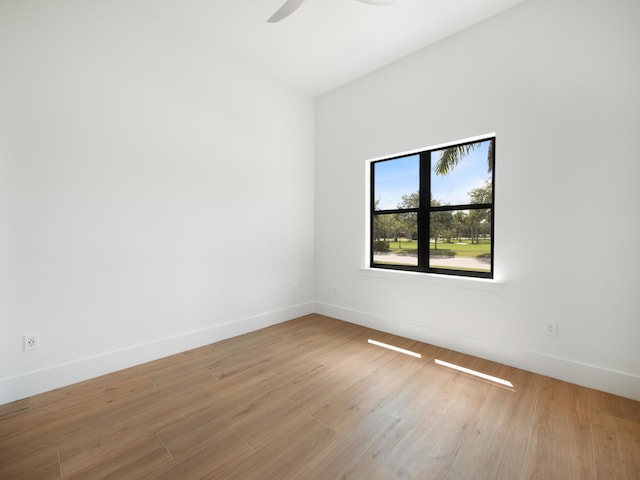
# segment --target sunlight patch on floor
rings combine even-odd
[[[398,347],[380,342],[370,339],[368,339],[368,343],[371,344],[392,350],[398,352],[418,358],[422,358],[421,354],[417,353]]]
[[[512,383],[506,380],[480,372],[473,370],[454,364],[437,359],[434,359],[435,363],[441,366],[448,368],[490,381],[509,388],[514,389],[514,387]]]

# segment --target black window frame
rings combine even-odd
[[[370,195],[369,264],[371,268],[407,271],[432,274],[492,279],[494,278],[494,267],[495,247],[494,243],[495,215],[495,169],[496,137],[494,135],[465,141],[436,146],[420,151],[398,155],[370,162]],[[479,210],[490,209],[490,272],[433,267],[429,266],[429,253],[431,234],[431,213],[442,211],[460,211]],[[431,159],[432,153],[448,148],[465,146],[488,141],[492,141],[491,176],[491,203],[444,205],[437,206],[431,205]],[[411,265],[378,263],[374,262],[374,220],[377,215],[410,213],[417,213],[418,266]],[[417,208],[375,209],[375,165],[381,162],[392,161],[409,157],[419,155],[419,204]]]

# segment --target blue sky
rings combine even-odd
[[[433,197],[443,204],[461,204],[470,203],[468,192],[477,187],[483,186],[491,174],[487,173],[487,152],[489,141],[478,143],[478,147],[462,158],[456,167],[446,175],[441,176],[433,173],[431,177]],[[402,195],[418,192],[419,166],[419,155],[412,155],[399,159],[375,163],[375,198],[380,200],[378,208],[383,209],[394,209],[401,201]],[[432,168],[440,157],[439,151],[433,151],[432,156]]]

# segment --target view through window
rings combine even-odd
[[[489,278],[493,278],[495,141],[495,136],[478,140],[454,144],[444,147],[377,161],[371,163],[371,254],[370,265],[374,267]]]

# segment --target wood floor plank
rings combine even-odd
[[[520,478],[523,466],[523,462],[529,438],[521,433],[512,430],[492,423],[488,421],[483,420],[477,422],[461,436],[461,446],[447,474],[450,478],[474,480],[479,479],[501,479],[508,480]]]
[[[309,334],[303,341],[297,339],[296,347],[285,353],[280,353],[275,357],[262,363],[262,366],[270,370],[278,372],[285,372],[292,364],[296,365],[304,362],[322,363],[322,355],[329,356],[327,355],[334,351],[340,352],[333,355],[334,358],[342,356],[341,348],[356,338],[361,336],[362,332],[355,329],[346,329],[340,334],[333,334],[329,332],[314,332]],[[330,363],[335,366],[337,363]]]
[[[415,424],[405,418],[393,417],[399,419],[391,423],[375,437],[364,453],[352,464],[348,466],[348,470],[342,473],[342,478],[352,480],[368,480],[401,479],[410,478],[391,460],[402,453],[403,447],[402,443],[415,432]]]
[[[464,435],[462,448],[453,463],[450,473],[452,477],[463,479],[487,478],[508,480],[520,478],[525,458],[538,397],[536,388],[540,385],[532,379],[533,374],[508,367],[504,367],[494,370],[473,362],[467,366],[514,383],[514,389],[508,389],[496,384],[490,388],[478,414],[476,422]],[[469,381],[480,381],[470,378]]]
[[[245,459],[236,462],[221,474],[213,477],[217,480],[228,479],[258,480],[271,479],[285,480],[289,479],[300,478],[299,473],[304,467],[318,455],[322,454],[338,437],[334,431],[309,416],[302,418],[297,430],[282,436],[275,436],[268,444]]]
[[[328,400],[322,407],[312,413],[312,415],[341,434],[353,428],[365,416],[382,404],[385,400],[394,396],[414,373],[424,367],[424,363],[418,359],[406,356],[400,353],[389,353],[387,361],[368,375],[364,376],[357,382]]]
[[[180,383],[187,386],[189,383],[196,384],[207,375],[211,375],[208,370],[223,362],[228,358],[229,354],[227,350],[222,348],[210,348],[200,348],[190,355],[176,358],[173,363],[167,364],[159,368],[154,365],[149,365],[147,375],[156,387],[161,387],[167,385]]]
[[[587,389],[546,377],[540,391],[533,422],[531,437],[523,470],[522,478],[570,478],[593,479],[597,478],[593,445],[593,438]]]
[[[148,424],[158,405],[163,405],[175,396],[179,396],[182,392],[171,392],[159,397],[155,387],[134,392],[125,388],[121,391],[122,395],[112,400],[106,399],[99,394],[105,391],[101,388],[96,388],[96,395],[85,395],[87,402],[80,407],[74,398],[70,406],[62,408],[48,408],[35,410],[25,418],[22,427],[15,431],[13,436],[0,443],[0,464],[11,458],[22,458],[46,449],[52,444],[65,449],[73,449],[73,445],[100,442],[95,438],[108,437],[121,428],[139,436],[146,436],[154,426]],[[132,425],[144,425],[142,429],[129,428]],[[61,401],[59,405],[67,405],[67,401]],[[158,398],[163,401],[155,402]]]
[[[412,375],[406,381],[393,397],[388,398],[383,401],[380,407],[389,412],[395,415],[415,420],[422,416],[425,411],[429,411],[430,407],[448,383],[455,378],[456,373],[450,370],[437,367],[431,362],[425,362],[424,367],[418,370]]]
[[[24,399],[8,403],[0,406],[0,417],[9,418],[7,417],[12,416],[29,411],[31,407],[31,403],[29,398]]]
[[[324,455],[318,455],[307,463],[297,474],[297,478],[338,479],[356,478],[356,473],[362,469],[358,465],[370,463],[370,458],[368,454],[373,443],[387,432],[395,428],[401,419],[381,410],[376,410],[368,413],[361,421],[360,427],[349,431],[339,437],[326,451]]]
[[[207,371],[216,379],[221,380],[242,372],[259,365],[263,368],[271,362],[296,350],[299,342],[288,337],[275,337],[266,342],[259,342],[245,349],[229,348],[229,351],[225,359],[207,368]]]
[[[188,456],[183,456],[169,463],[153,468],[139,476],[136,480],[175,480],[180,479],[199,480],[210,479],[221,474],[235,462],[241,462],[255,452],[236,434],[227,427],[219,430],[208,432],[207,437],[202,439],[199,448],[194,449],[194,453]]]
[[[438,347],[314,314],[26,399],[0,407],[0,478],[14,479],[144,479],[363,479],[508,479],[557,478],[640,479],[640,403]],[[512,382],[510,388],[435,364],[436,358]],[[369,338],[421,354],[418,359],[368,343]]]
[[[31,407],[35,413],[42,411],[53,412],[61,408],[70,408],[80,405],[98,408],[102,405],[120,401],[139,391],[153,390],[154,386],[147,377],[137,370],[129,369],[85,381],[34,396],[31,400]]]
[[[63,463],[63,478],[73,480],[136,480],[149,470],[169,463],[171,458],[161,441],[156,436],[150,436],[120,451],[113,452],[110,456],[99,462],[91,465],[80,471],[67,474]]]
[[[621,397],[590,389],[588,391],[589,399],[592,411],[596,414],[604,414],[609,415],[640,424],[640,402],[635,401]]]
[[[19,461],[16,461],[0,466],[0,479],[13,480],[48,480],[59,479],[61,476],[57,449],[53,448],[45,452],[27,457]]]
[[[311,370],[291,384],[285,384],[282,388],[274,390],[247,403],[232,413],[228,418],[230,427],[250,445],[255,449],[259,449],[269,442],[276,435],[285,435],[297,429],[299,425],[298,421],[305,421],[310,412],[316,408],[323,394],[330,389],[332,378],[335,382],[335,374],[323,366]]]
[[[83,431],[91,431],[91,424],[108,412],[112,412],[117,417],[121,417],[123,407],[133,399],[141,399],[142,404],[147,404],[146,395],[155,390],[149,379],[142,375],[122,377],[116,374],[114,378],[121,378],[121,383],[115,383],[109,378],[104,385],[96,382],[88,382],[90,386],[77,384],[69,387],[70,391],[77,394],[77,396],[67,394],[58,390],[50,393],[58,400],[51,401],[49,393],[33,397],[33,408],[22,418],[6,422],[6,430],[0,429],[0,465],[6,461],[17,460],[48,450],[51,444],[59,445],[66,438],[81,436]],[[45,401],[41,401],[43,396],[47,397]]]
[[[401,421],[374,442],[361,462],[348,473],[347,478],[361,479],[414,478],[446,478],[455,458],[461,447],[464,433],[472,424],[475,417],[474,411],[480,406],[484,393],[476,390],[476,385],[468,386],[469,379],[462,379],[443,370],[436,369],[436,374],[441,373],[444,379],[436,393],[429,398],[423,409],[418,409],[410,415],[403,415]]]
[[[258,386],[253,395],[246,395],[239,400],[232,392],[227,392],[229,395],[220,399],[212,398],[208,400],[208,408],[200,410],[195,414],[175,421],[170,425],[160,429],[158,433],[174,457],[181,458],[199,450],[207,441],[212,432],[232,427],[237,427],[237,431],[245,436],[247,444],[257,447],[262,444],[260,437],[262,430],[259,425],[264,425],[265,435],[268,442],[283,425],[279,421],[278,414],[284,416],[291,412],[298,412],[297,406],[287,400],[293,397],[297,402],[307,397],[295,393],[306,387],[306,382],[311,382],[317,376],[322,375],[326,369],[320,367],[309,370],[308,374],[272,388]]]
[[[593,437],[596,469],[598,478],[633,479],[640,479],[640,422],[628,418],[637,419],[637,414],[630,402],[625,400],[612,402],[599,392],[592,392],[593,397],[596,408],[592,409]],[[602,410],[602,404],[598,405],[598,401],[602,402],[608,407]]]
[[[103,428],[98,435],[87,435],[85,440],[62,443],[59,449],[61,470],[64,476],[88,469],[113,457],[119,456],[124,452],[134,450],[142,444],[152,443],[156,447],[157,439],[143,429],[120,430],[120,429],[109,432]]]
[[[486,396],[486,391],[489,387],[465,376],[457,375],[443,388],[443,395],[437,399],[425,421],[417,421],[416,428],[425,430],[409,437],[409,441],[404,444],[404,451],[410,454],[406,461],[396,463],[397,471],[408,472],[414,478],[425,478],[429,475],[436,477],[447,474],[455,463],[462,449],[465,437],[469,430],[473,427]]]
[[[492,418],[500,426],[528,436],[531,430],[535,408],[537,404],[539,391],[543,384],[544,377],[510,367],[506,367],[494,373],[497,377],[509,381],[513,384],[513,388],[504,388],[498,384],[490,391],[480,414],[488,418]]]
[[[202,420],[222,417],[226,416],[229,412],[254,398],[274,389],[287,379],[277,379],[275,375],[258,366],[216,383],[209,387],[195,391],[187,400],[186,405],[184,400],[178,399],[172,406],[174,411],[171,422],[166,426],[161,426],[159,431],[164,434],[176,426],[179,430],[190,431],[198,427]]]

